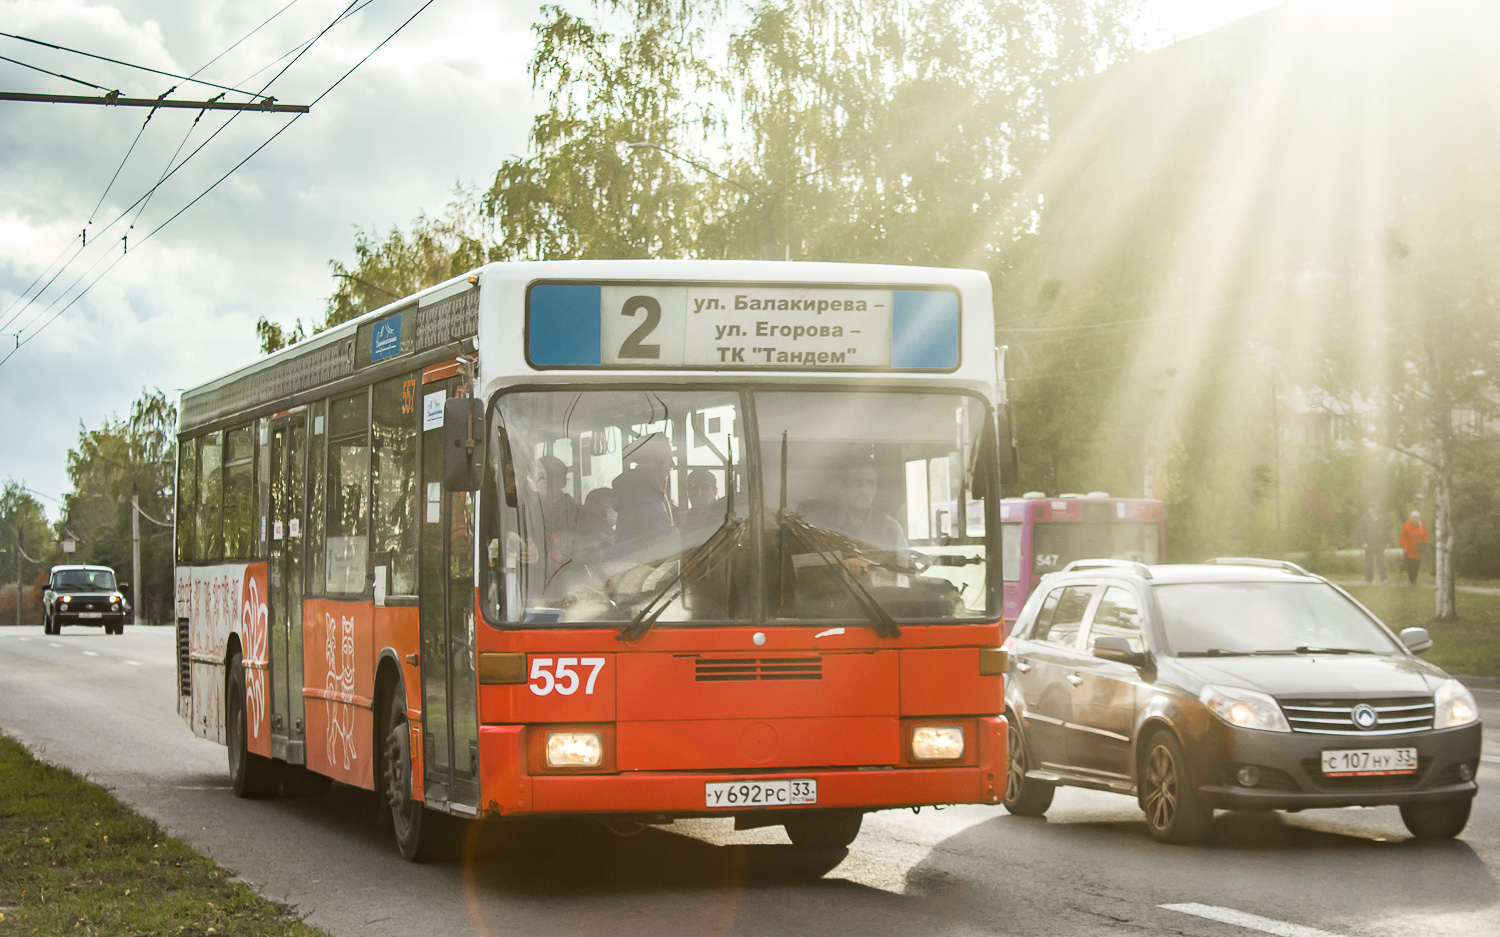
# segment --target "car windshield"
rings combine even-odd
[[[59,570],[53,574],[52,587],[54,591],[63,592],[98,591],[113,591],[117,588],[113,571],[100,569],[73,569],[71,570]]]
[[[531,627],[591,622],[630,624],[743,621],[759,615],[811,621],[850,620],[888,628],[890,620],[958,620],[988,615],[984,492],[976,492],[972,474],[990,465],[976,460],[986,416],[981,401],[961,395],[833,391],[637,390],[613,388],[595,391],[520,391],[500,396],[492,418],[486,489],[500,493],[484,516],[488,618]],[[754,466],[761,474],[760,485],[750,483]]]
[[[1389,636],[1364,612],[1334,588],[1318,582],[1237,582],[1156,585],[1153,590],[1162,614],[1168,646],[1178,656],[1322,653],[1389,653],[1398,649]]]

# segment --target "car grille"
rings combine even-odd
[[[1321,760],[1316,758],[1302,759],[1302,766],[1313,785],[1320,790],[1332,792],[1395,792],[1408,790],[1418,787],[1431,767],[1432,761],[1431,757],[1419,757],[1417,770],[1414,774],[1396,775],[1378,775],[1339,777],[1328,777],[1323,774]]]
[[[1315,734],[1377,736],[1403,735],[1433,729],[1435,705],[1431,696],[1358,700],[1298,699],[1281,699],[1279,703],[1293,731]],[[1376,709],[1377,721],[1370,729],[1362,729],[1353,721],[1352,710],[1363,702]]]
[[[700,682],[768,681],[773,680],[821,680],[821,658],[816,656],[741,658],[701,658],[696,659],[695,680]]]
[[[87,611],[109,611],[109,600],[106,598],[81,596],[71,599],[64,611],[76,612]]]

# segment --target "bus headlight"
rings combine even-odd
[[[603,749],[601,733],[596,732],[553,732],[548,734],[546,742],[546,759],[548,767],[598,767],[602,761]]]
[[[965,745],[963,728],[959,726],[922,726],[914,729],[911,742],[912,759],[918,761],[955,760],[963,757]]]
[[[1439,686],[1435,694],[1435,715],[1434,728],[1441,729],[1457,727],[1469,724],[1478,719],[1477,706],[1471,692],[1457,680],[1449,679]]]

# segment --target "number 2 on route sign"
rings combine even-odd
[[[565,696],[572,696],[582,688],[584,695],[593,695],[598,676],[607,662],[605,657],[577,657],[533,657],[530,662],[529,687],[532,693],[538,696],[546,696],[555,693]]]

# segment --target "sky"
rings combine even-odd
[[[350,258],[355,229],[389,230],[424,212],[439,214],[458,185],[484,185],[503,159],[524,153],[535,102],[526,70],[540,5],[534,0],[435,0],[398,31],[426,0],[204,0],[166,5],[144,0],[0,0],[0,30],[238,89],[267,90],[282,103],[306,104],[328,92],[305,117],[245,112],[180,110],[121,108],[0,101],[0,359],[24,342],[0,367],[0,480],[21,480],[54,519],[67,483],[65,460],[81,429],[124,414],[145,388],[170,395],[246,364],[257,356],[255,324],[261,315],[282,323],[321,319],[332,284],[327,263]],[[0,90],[97,96],[84,82],[152,99],[176,85],[172,98],[203,101],[220,90],[0,37],[0,55],[76,79],[72,82],[0,60]],[[1277,0],[1145,0],[1152,44],[1193,36],[1276,4]],[[212,139],[141,206],[137,201],[160,180],[175,151],[185,155]],[[396,35],[331,91],[326,90],[395,31]],[[57,274],[38,302],[21,298],[31,284],[44,285]],[[318,35],[301,56],[273,62]],[[283,132],[236,170],[237,165],[283,127]]]

